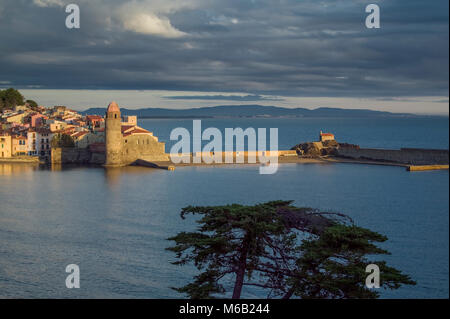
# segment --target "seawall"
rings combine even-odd
[[[88,149],[80,148],[52,148],[51,155],[51,163],[54,164],[104,164],[105,160],[105,156],[104,153],[98,152],[93,152]]]
[[[447,170],[449,169],[449,165],[412,165],[407,167],[407,170],[412,172],[417,171],[421,171],[438,170]]]
[[[449,165],[449,151],[447,150],[404,148],[398,150],[380,149],[360,148],[342,147],[337,149],[337,156],[355,159],[361,159],[379,161],[393,162],[414,165]]]
[[[0,163],[35,163],[39,164],[41,162],[38,156],[18,156],[16,157],[4,158],[0,158]]]

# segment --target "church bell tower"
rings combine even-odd
[[[120,110],[116,102],[111,102],[108,106],[106,113],[105,141],[106,151],[106,166],[120,166],[122,163],[122,145],[121,120],[121,115]]]

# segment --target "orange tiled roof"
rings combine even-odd
[[[134,128],[136,126],[132,125],[122,125],[121,128],[121,133],[123,134],[129,130]]]
[[[75,130],[75,128],[73,127],[68,127],[70,128],[67,128],[63,131],[67,134],[72,134]]]
[[[152,133],[144,129],[140,128],[135,128],[134,130],[130,131],[128,131],[124,134],[122,135],[125,137],[135,134],[150,134]]]
[[[77,138],[85,135],[89,132],[83,131],[79,132],[77,132],[71,135],[71,136]]]
[[[50,134],[52,133],[50,129],[46,128],[41,128],[35,131],[38,133],[41,134]]]
[[[92,119],[103,120],[103,117],[98,115],[86,115],[86,119]]]

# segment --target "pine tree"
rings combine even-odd
[[[254,286],[267,291],[267,297],[294,298],[375,298],[379,295],[365,286],[366,267],[370,262],[364,257],[369,254],[384,254],[388,252],[377,247],[373,242],[383,242],[388,238],[369,230],[355,226],[350,218],[340,213],[321,212],[315,209],[293,207],[291,201],[276,201],[252,206],[234,205],[203,207],[185,207],[180,214],[183,219],[189,214],[198,214],[202,216],[198,221],[199,225],[197,232],[183,232],[169,239],[176,245],[167,249],[176,253],[176,265],[184,265],[192,262],[200,272],[192,282],[175,290],[196,299],[213,298],[228,295],[236,299],[241,298],[243,287]],[[410,278],[394,268],[388,267],[384,261],[375,263],[380,266],[382,280],[381,285],[386,288],[397,289],[403,284],[415,284]]]
[[[13,108],[16,106],[25,104],[24,103],[24,98],[22,94],[19,91],[12,88],[9,88],[5,90],[0,90],[0,101],[1,99],[0,107],[5,108]]]

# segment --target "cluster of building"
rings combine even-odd
[[[11,158],[23,156],[35,156],[44,161],[50,161],[52,153],[52,140],[55,135],[68,135],[73,139],[75,149],[86,149],[105,153],[106,161],[106,137],[107,133],[106,122],[108,116],[92,115],[83,115],[64,106],[55,106],[51,108],[40,107],[32,109],[28,104],[10,109],[3,110],[0,114],[0,158]],[[120,132],[114,137],[120,141],[108,140],[109,144],[117,144],[121,146],[129,140],[140,140],[135,136],[151,138],[153,142],[155,138],[152,133],[138,126],[136,116],[126,116],[122,118],[119,111],[115,114],[114,127],[110,127],[115,133]],[[117,104],[113,103],[114,110],[118,110]]]

